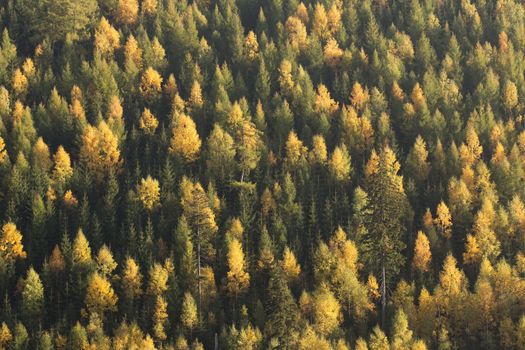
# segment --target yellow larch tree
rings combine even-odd
[[[434,224],[437,228],[438,232],[447,239],[450,239],[452,234],[452,217],[448,207],[443,200],[438,205],[436,212],[436,216],[434,220]]]
[[[180,114],[175,121],[175,125],[172,130],[172,136],[169,149],[171,153],[177,155],[186,163],[192,163],[198,158],[201,146],[201,141],[196,129],[196,126],[193,120],[188,116],[184,114]]]
[[[71,166],[71,162],[69,154],[65,150],[62,146],[59,146],[54,156],[54,166],[52,174],[52,179],[56,182],[63,185],[66,181],[70,179],[73,173],[73,170]]]
[[[413,268],[417,271],[422,273],[428,271],[432,256],[431,253],[429,241],[426,235],[422,231],[418,231],[414,249],[414,255],[412,263]]]
[[[28,84],[28,80],[27,78],[21,70],[17,68],[14,72],[12,78],[11,82],[13,90],[16,96],[23,96],[27,92]]]
[[[15,224],[11,222],[7,222],[7,223],[3,225],[1,234],[0,239],[0,257],[1,261],[11,265],[15,260],[20,259],[25,259],[27,255],[24,249],[22,242],[22,234],[17,228]]]
[[[325,45],[323,51],[324,60],[327,65],[333,68],[338,67],[340,63],[343,56],[343,50],[339,46],[338,42],[334,38],[330,38]]]
[[[158,0],[143,0],[141,4],[141,7],[142,13],[146,14],[151,15],[155,14],[157,10]]]
[[[147,135],[154,135],[159,123],[156,117],[151,113],[150,109],[146,108],[145,108],[139,120],[139,128],[144,131]]]
[[[138,16],[139,8],[138,0],[118,0],[118,4],[117,4],[115,16],[117,20],[117,22],[123,25],[130,25],[134,24],[137,20]]]
[[[156,70],[149,66],[143,73],[141,78],[141,82],[139,88],[139,90],[143,98],[148,102],[153,102],[160,96],[162,83],[163,80],[161,76]]]
[[[244,40],[244,45],[243,49],[244,53],[244,56],[248,62],[252,62],[256,60],[258,56],[259,50],[259,46],[256,34],[252,31],[250,31],[247,35]]]
[[[292,250],[287,247],[285,247],[282,260],[281,260],[280,264],[283,272],[287,278],[289,282],[293,282],[298,279],[301,272],[301,268],[297,261],[297,260]]]
[[[4,140],[0,135],[0,166],[6,163],[8,159],[8,154],[6,149],[6,145]]]
[[[118,298],[113,289],[110,283],[107,279],[95,272],[92,275],[90,279],[86,291],[85,304],[89,313],[96,313],[103,318],[104,313],[108,311],[116,311]]]
[[[138,196],[144,208],[150,213],[155,207],[159,205],[160,201],[160,188],[158,180],[153,179],[149,174],[146,179],[142,179],[140,184],[137,186],[137,190]]]
[[[353,107],[360,111],[362,111],[367,104],[369,100],[369,94],[368,89],[362,87],[362,86],[359,82],[355,82],[352,88],[351,96],[350,97],[351,103]]]
[[[134,68],[140,69],[142,68],[143,62],[142,58],[143,50],[139,46],[137,41],[131,33],[128,38],[124,47],[124,55],[127,67],[130,63],[136,67]]]
[[[89,265],[92,261],[91,249],[88,241],[83,233],[82,229],[79,229],[75,238],[73,242],[71,251],[72,261],[73,265],[80,266],[85,266]]]
[[[101,121],[98,127],[87,125],[84,129],[81,137],[80,156],[79,154],[80,161],[86,169],[92,173],[96,181],[100,183],[110,172],[119,173],[122,161],[120,156],[119,141],[117,137],[105,121]]]
[[[342,320],[341,307],[338,301],[328,287],[324,283],[315,292],[313,298],[313,308],[314,328],[322,335],[327,336],[329,335],[338,328]]]
[[[287,20],[285,26],[287,33],[287,37],[291,45],[295,50],[302,49],[306,48],[308,41],[308,36],[306,28],[304,24],[300,19],[295,16],[290,16]]]
[[[142,275],[140,269],[138,265],[133,258],[129,257],[126,260],[120,281],[121,281],[122,287],[124,294],[129,300],[133,300],[142,294]]]
[[[248,287],[250,282],[250,276],[246,270],[246,263],[244,253],[241,244],[237,239],[233,239],[228,245],[228,267],[226,288],[228,292],[236,298],[240,294],[244,293]]]
[[[96,30],[95,31],[95,39],[94,43],[95,47],[95,51],[104,57],[112,57],[115,50],[120,47],[120,35],[118,31],[113,27],[105,17],[102,17]]]
[[[337,102],[331,98],[330,92],[324,84],[320,84],[317,89],[317,93],[314,106],[316,113],[326,113],[330,117],[334,115],[337,111],[339,107]]]
[[[317,3],[314,9],[314,14],[312,30],[316,35],[322,39],[326,39],[330,34],[328,24],[328,19],[325,7],[322,3]]]
[[[292,169],[293,169],[305,163],[306,159],[307,152],[307,148],[303,144],[303,143],[298,137],[294,130],[289,132],[288,138],[285,145],[286,151],[285,163]]]
[[[344,182],[349,180],[352,169],[350,156],[344,144],[342,144],[335,148],[328,162],[329,168],[330,173],[334,180],[338,182]]]
[[[322,135],[314,135],[312,139],[312,148],[309,154],[309,160],[314,163],[323,165],[327,162],[328,156],[327,148],[326,144],[325,139]]]

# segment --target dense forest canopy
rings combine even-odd
[[[380,350],[525,349],[525,2],[518,0],[27,0],[0,0],[0,349],[333,349]]]

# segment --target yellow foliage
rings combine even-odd
[[[39,137],[33,146],[32,153],[33,165],[39,168],[47,171],[52,166],[52,162],[50,158],[50,153],[47,144],[43,141],[42,137]],[[3,161],[3,152],[5,152],[2,145],[3,141],[0,137],[0,165]],[[5,153],[6,158],[8,153]]]
[[[0,348],[5,349],[6,349],[8,344],[12,339],[12,335],[6,323],[4,322],[2,322],[2,326],[0,328]]]
[[[436,216],[434,223],[437,227],[440,234],[447,239],[451,239],[452,229],[452,218],[449,209],[443,200],[441,201],[437,207]]]
[[[181,322],[184,327],[189,330],[193,330],[196,326],[198,321],[197,307],[195,301],[193,297],[190,293],[187,292],[184,294],[181,315]]]
[[[4,164],[8,159],[8,154],[7,152],[5,143],[3,138],[0,135],[0,165]],[[40,137],[39,140],[41,139]]]
[[[7,222],[7,223],[3,225],[1,234],[0,239],[0,256],[1,260],[9,263],[17,259],[25,259],[27,256],[22,243],[22,234],[17,228],[15,224],[11,222]]]
[[[347,181],[350,179],[351,167],[351,159],[349,155],[345,145],[343,144],[336,147],[330,158],[329,163],[329,171],[333,178],[337,181]]]
[[[141,286],[142,282],[142,275],[140,272],[139,267],[133,258],[129,257],[126,260],[124,269],[121,281],[124,293],[128,299],[133,299],[138,296],[142,295],[142,290]]]
[[[73,172],[71,165],[70,157],[68,153],[67,153],[62,146],[59,146],[54,156],[54,166],[52,174],[52,179],[58,183],[63,184],[72,176]]]
[[[288,35],[287,36],[290,43],[294,49],[302,49],[306,48],[308,41],[308,36],[306,28],[304,23],[298,18],[294,16],[290,16],[287,20],[285,25],[286,29]]]
[[[78,204],[78,200],[77,199],[73,194],[71,190],[68,190],[64,195],[63,199],[64,205],[67,207],[65,208],[71,209],[75,208]]]
[[[96,313],[99,315],[103,315],[107,311],[116,311],[118,307],[116,307],[118,299],[109,281],[95,272],[91,277],[86,290],[85,302],[87,310],[91,313]]]
[[[75,238],[73,242],[71,256],[72,254],[72,260],[74,265],[86,265],[90,263],[92,258],[91,255],[91,249],[87,240],[82,230],[83,229],[79,229]]]
[[[204,103],[204,101],[202,95],[202,91],[200,83],[196,80],[195,80],[191,88],[190,95],[188,102],[192,109],[198,109],[202,107]]]
[[[309,158],[312,162],[320,164],[325,164],[328,158],[327,149],[324,137],[321,135],[314,135],[312,141],[312,150],[310,151]]]
[[[114,259],[111,251],[104,243],[98,253],[96,259],[98,272],[103,276],[107,277],[111,276],[113,272],[116,268],[117,264]]]
[[[318,335],[311,326],[307,325],[307,326],[300,339],[297,349],[302,350],[329,350],[333,349],[329,341],[322,336]]]
[[[228,266],[229,270],[227,273],[227,283],[226,287],[229,293],[234,295],[235,297],[239,294],[244,292],[248,288],[250,281],[250,276],[245,270],[245,259],[241,244],[237,239],[233,239],[228,245]]]
[[[26,58],[26,59],[22,65],[22,71],[25,76],[29,79],[30,79],[33,77],[34,77],[36,70],[33,60],[30,58]]]
[[[315,34],[322,39],[326,39],[330,33],[329,32],[328,23],[328,19],[326,11],[324,5],[320,3],[317,3],[314,10],[313,26],[312,29]]]
[[[195,123],[190,117],[184,114],[178,116],[172,131],[173,135],[170,144],[170,152],[181,157],[186,163],[192,163],[198,158],[201,146],[201,141],[197,132]]]
[[[166,340],[167,336],[164,329],[166,322],[168,319],[167,307],[167,303],[165,299],[161,296],[157,296],[155,306],[153,317],[154,325],[153,330],[155,338],[161,341]]]
[[[248,61],[252,62],[256,60],[258,56],[259,49],[259,45],[258,43],[256,34],[252,31],[249,31],[249,32],[245,38],[244,43],[244,55]]]
[[[431,261],[431,253],[429,241],[425,234],[421,231],[419,231],[416,240],[414,250],[414,255],[412,263],[415,270],[422,272],[427,272]]]
[[[133,63],[137,69],[141,69],[142,67],[142,50],[138,45],[138,43],[135,38],[132,34],[130,34],[126,42],[124,49],[125,58],[126,62],[133,62]]]
[[[157,1],[159,0],[143,0],[141,6],[142,12],[145,14],[155,14],[157,10]]]
[[[155,295],[161,295],[167,290],[168,286],[167,284],[169,276],[167,269],[158,263],[156,263],[149,269],[149,275],[148,294]]]
[[[368,89],[363,89],[363,88],[359,82],[355,82],[353,86],[350,98],[352,106],[353,106],[358,110],[363,110],[369,100],[369,94]]]
[[[323,284],[314,294],[314,302],[313,312],[315,329],[322,335],[329,335],[338,328],[342,320],[341,307],[338,301],[326,285]]]
[[[158,180],[154,179],[149,175],[146,179],[142,179],[140,184],[137,188],[138,195],[141,202],[144,208],[148,211],[150,211],[158,205],[160,201],[160,188]]]
[[[102,17],[99,23],[98,27],[95,32],[95,41],[94,45],[97,52],[104,56],[111,57],[114,51],[120,47],[120,35],[118,31],[113,27],[105,17]]]
[[[294,87],[294,83],[292,75],[292,65],[289,60],[284,59],[281,63],[279,70],[280,75],[279,76],[279,82],[281,90],[285,95],[289,96],[293,94]]]
[[[284,273],[289,281],[293,281],[297,280],[301,272],[301,268],[297,261],[297,260],[293,252],[286,246],[283,254],[283,258],[281,262],[281,267]]]
[[[299,165],[306,159],[307,149],[303,144],[303,142],[299,139],[294,131],[291,131],[288,136],[286,143],[286,161],[291,167],[295,167]]]
[[[136,22],[138,17],[139,5],[137,0],[119,0],[118,3],[115,16],[118,22],[123,25],[131,25]]]
[[[14,91],[16,95],[22,95],[27,92],[28,84],[28,80],[26,76],[24,75],[20,69],[16,69],[13,74],[12,79],[12,83],[13,91]]]
[[[329,116],[331,116],[339,109],[338,103],[331,98],[330,93],[326,86],[323,84],[318,85],[318,91],[316,96],[315,105],[315,111],[318,113],[325,113]]]
[[[97,182],[101,182],[110,171],[117,173],[120,169],[121,162],[120,155],[120,151],[118,147],[118,138],[103,120],[97,128],[90,125],[86,126],[81,137],[80,160],[89,171],[94,175]]]
[[[149,135],[153,135],[159,123],[157,119],[151,112],[148,108],[145,108],[139,120],[139,128]]]
[[[328,26],[331,34],[332,33],[333,34],[337,32],[341,25],[341,10],[337,7],[336,2],[333,2],[327,14]]]
[[[156,70],[149,66],[142,75],[139,90],[141,94],[146,101],[151,102],[155,100],[159,95],[161,91],[161,86],[163,80],[161,76]]]
[[[516,106],[517,106],[518,102],[518,91],[516,86],[514,82],[510,81],[507,81],[504,87],[503,96],[502,95],[503,105],[509,110],[510,110]]]
[[[339,46],[336,40],[332,38],[330,38],[324,47],[323,53],[326,64],[333,68],[338,66],[341,60],[343,55],[343,51]]]

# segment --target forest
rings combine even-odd
[[[77,350],[99,349],[172,350],[236,349],[361,350],[433,350],[482,349],[525,350],[525,1],[513,0],[0,0],[0,349]]]

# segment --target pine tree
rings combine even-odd
[[[264,333],[269,341],[275,340],[279,346],[285,348],[290,346],[293,338],[298,329],[299,312],[295,301],[287,285],[286,279],[281,269],[277,267],[272,269],[268,286],[267,317]]]
[[[403,235],[403,221],[408,205],[403,186],[402,177],[397,174],[400,167],[392,150],[386,146],[378,157],[372,156],[367,165],[367,191],[369,198],[369,213],[366,219],[367,230],[362,237],[361,245],[364,258],[371,271],[381,276],[382,314],[382,322],[384,325],[386,301],[386,287],[398,273],[404,262],[404,258],[402,254],[405,244],[402,239]]]

